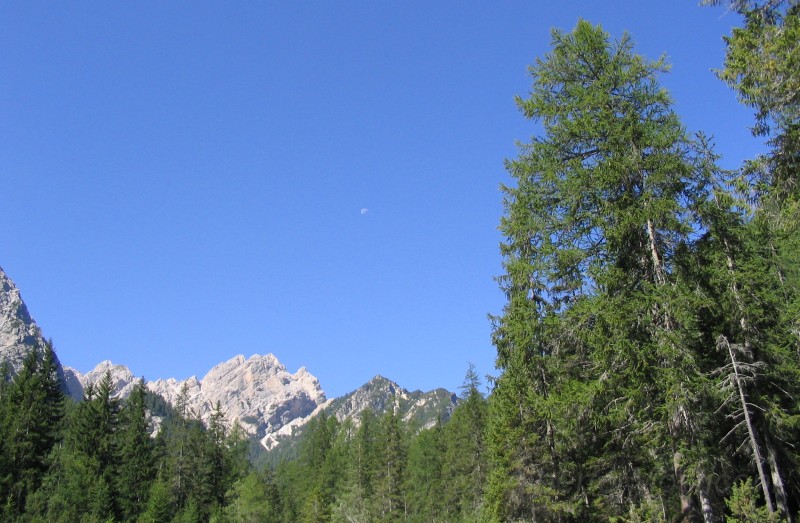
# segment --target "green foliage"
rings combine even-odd
[[[174,514],[174,507],[172,494],[168,483],[161,476],[151,483],[145,511],[140,516],[138,520],[143,523],[166,523],[170,522]]]
[[[695,479],[685,470],[704,453],[699,433],[705,422],[697,408],[707,384],[696,357],[695,290],[681,279],[682,256],[702,230],[693,205],[707,198],[709,188],[694,148],[656,77],[668,69],[663,60],[651,62],[635,54],[628,35],[615,42],[601,29],[581,20],[572,32],[553,31],[552,51],[530,68],[533,84],[530,98],[517,100],[522,114],[542,124],[545,135],[522,147],[520,157],[507,165],[518,186],[504,188],[506,211],[500,226],[508,241],[501,246],[506,274],[499,280],[509,299],[502,316],[495,319],[494,340],[502,373],[493,390],[490,441],[493,469],[489,484],[487,508],[494,518],[586,519],[588,510],[609,517],[627,514],[630,504],[642,504],[657,496],[667,498],[671,513],[683,510]],[[659,486],[665,473],[675,477],[675,488],[666,492]]]
[[[746,480],[738,482],[734,487],[730,497],[725,502],[729,510],[731,515],[726,517],[726,523],[760,523],[772,521],[780,521],[777,517],[772,516],[768,511],[766,506],[762,505],[758,502],[758,491],[752,483],[752,478],[747,478]]]
[[[410,520],[420,522],[435,521],[441,519],[446,508],[445,503],[444,488],[448,483],[448,477],[443,474],[443,462],[445,451],[445,445],[441,423],[430,429],[421,431],[409,444],[408,459],[408,494],[409,504],[412,508]]]
[[[251,472],[236,482],[228,493],[229,501],[223,513],[224,515],[219,521],[234,523],[278,523],[280,519],[280,504],[278,492],[271,478],[271,474],[263,476],[255,472]]]
[[[50,465],[50,452],[60,437],[61,423],[64,413],[64,396],[57,372],[57,359],[50,343],[43,351],[33,350],[25,357],[22,368],[11,383],[7,383],[8,367],[4,365],[0,379],[0,456],[0,499],[3,505],[0,514],[4,519],[11,519],[24,511],[28,495],[38,489]]]
[[[486,400],[479,391],[480,382],[473,365],[470,365],[462,390],[461,402],[454,411],[450,419],[443,429],[442,440],[444,445],[440,475],[442,479],[441,498],[443,512],[455,520],[462,519],[469,515],[476,516],[482,512],[483,492],[487,476],[485,433],[488,406]]]
[[[120,414],[119,442],[119,464],[116,478],[121,516],[125,520],[134,520],[144,508],[155,473],[154,443],[151,437],[146,406],[146,388],[142,379],[131,392]]]

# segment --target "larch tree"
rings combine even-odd
[[[517,102],[524,116],[541,124],[543,134],[522,146],[520,156],[507,166],[517,186],[504,188],[506,213],[501,222],[505,274],[499,279],[508,299],[502,315],[493,319],[499,370],[490,404],[489,446],[493,467],[487,495],[487,517],[496,520],[533,519],[569,521],[653,513],[688,519],[710,505],[701,479],[707,474],[703,433],[708,420],[699,405],[710,386],[698,360],[697,296],[679,272],[683,259],[702,228],[695,205],[709,197],[707,170],[698,169],[697,151],[671,106],[670,95],[658,84],[658,75],[668,70],[664,60],[649,61],[635,54],[628,35],[615,42],[600,28],[581,20],[572,32],[553,31],[552,50],[529,69],[533,80],[530,96]],[[664,486],[665,475],[675,481]]]

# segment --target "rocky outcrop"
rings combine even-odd
[[[46,341],[40,329],[31,316],[14,282],[8,277],[1,267],[0,270],[0,362],[4,361],[8,364],[11,377],[16,375],[21,368],[25,357],[34,350],[43,351],[46,345]],[[58,374],[64,384],[64,378],[63,369],[58,362]]]
[[[247,433],[260,439],[267,434],[275,431],[293,420],[305,418],[316,409],[318,405],[326,401],[318,380],[303,367],[295,373],[289,373],[273,354],[254,355],[247,359],[242,354],[214,367],[199,381],[195,376],[180,382],[173,379],[156,381],[148,384],[149,389],[163,397],[174,406],[179,404],[179,398],[184,394],[186,406],[202,419],[207,420],[214,411],[215,405],[219,403],[228,422],[238,422]]]
[[[126,365],[113,364],[110,360],[105,360],[99,364],[93,369],[84,375],[77,370],[69,367],[65,367],[65,376],[68,389],[78,391],[82,394],[85,386],[91,383],[96,385],[107,373],[110,375],[112,386],[112,393],[120,398],[124,398],[128,397],[139,380]]]
[[[303,367],[292,375],[273,354],[254,355],[247,359],[240,355],[214,367],[201,379],[193,376],[185,380],[161,379],[146,383],[148,389],[164,398],[172,407],[183,410],[186,415],[196,416],[205,421],[209,420],[218,403],[228,425],[239,424],[250,437],[261,439],[293,421],[302,421],[327,400],[318,380]],[[90,383],[98,383],[106,373],[110,373],[115,392],[121,397],[126,397],[138,380],[127,367],[104,361],[85,375],[69,368],[70,373],[85,387]]]
[[[361,413],[368,409],[379,416],[391,410],[398,412],[403,420],[419,430],[432,427],[440,420],[444,422],[449,418],[458,401],[458,396],[442,388],[427,392],[417,391],[410,392],[389,379],[378,375],[362,386],[350,393],[321,405],[307,417],[290,422],[278,430],[268,434],[261,440],[263,446],[269,451],[279,446],[295,444],[301,435],[305,423],[323,410],[330,416],[334,416],[340,421],[350,419],[357,427]]]
[[[458,399],[456,395],[444,389],[437,389],[428,392],[416,391],[411,392],[401,387],[396,383],[382,376],[378,375],[364,385],[352,392],[333,401],[327,408],[329,414],[335,416],[341,421],[348,418],[356,420],[363,410],[369,409],[380,415],[392,409],[400,413],[403,420],[407,422],[412,422],[420,429],[432,427],[440,419],[446,422],[457,403]]]

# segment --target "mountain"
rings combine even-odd
[[[247,357],[240,355],[215,366],[201,379],[193,376],[185,380],[161,379],[145,383],[150,392],[161,397],[175,409],[181,404],[189,412],[208,422],[218,403],[228,425],[238,423],[249,436],[260,441],[266,449],[274,448],[280,441],[296,439],[306,422],[323,410],[341,420],[349,418],[357,421],[359,414],[368,408],[379,415],[391,409],[398,409],[404,419],[421,428],[432,426],[438,419],[447,420],[458,398],[443,388],[428,392],[415,391],[410,392],[382,376],[377,376],[351,393],[333,400],[327,400],[318,380],[303,367],[292,374],[271,354]],[[7,361],[12,377],[18,372],[26,355],[35,349],[43,350],[47,343],[39,327],[32,318],[15,285],[0,267],[0,362]],[[114,392],[121,398],[126,398],[139,380],[128,367],[105,360],[85,374],[58,363],[58,372],[66,391],[76,400],[82,399],[85,386],[97,384],[106,374],[110,375]],[[153,422],[156,426],[161,419],[154,415]]]
[[[432,427],[438,419],[446,421],[459,400],[456,395],[442,388],[427,392],[423,392],[418,390],[411,392],[401,387],[396,383],[379,375],[354,391],[332,401],[325,409],[328,414],[334,416],[341,421],[347,418],[357,419],[360,413],[366,409],[370,409],[376,414],[380,415],[393,408],[397,408],[404,422],[408,422],[422,429]]]
[[[292,375],[272,354],[254,355],[247,359],[242,354],[215,366],[201,379],[193,377],[180,381],[172,378],[146,382],[149,391],[160,396],[175,409],[183,401],[186,409],[208,422],[218,401],[228,425],[238,423],[251,438],[259,440],[267,451],[280,445],[292,445],[303,432],[303,426],[312,418],[323,411],[341,421],[349,418],[357,422],[359,415],[367,408],[380,415],[394,408],[398,409],[403,420],[421,429],[433,426],[439,419],[446,421],[459,400],[455,394],[441,388],[427,392],[406,390],[387,378],[377,376],[356,390],[334,400],[327,400],[318,380],[303,367]],[[138,380],[126,366],[103,361],[85,375],[67,367],[67,375],[74,375],[82,387],[98,383],[106,373],[110,374],[114,392],[124,399]]]
[[[40,329],[31,316],[15,284],[0,266],[0,362],[4,361],[8,364],[11,376],[15,376],[22,367],[25,357],[34,350],[43,351],[47,343]],[[58,374],[66,390],[67,386],[62,365],[58,362]]]
[[[175,409],[182,403],[187,411],[205,421],[209,420],[218,402],[227,423],[231,425],[238,423],[249,436],[260,440],[292,421],[301,422],[327,400],[318,380],[303,367],[292,375],[273,354],[262,355],[254,355],[247,359],[242,354],[215,366],[201,379],[193,376],[185,380],[161,379],[145,383],[149,391],[162,397]],[[83,387],[98,383],[106,373],[110,374],[114,392],[124,399],[138,380],[128,367],[105,361],[86,374],[68,368]]]
[[[81,397],[86,386],[90,384],[97,385],[107,372],[110,374],[112,385],[112,392],[117,396],[121,398],[127,398],[139,380],[126,365],[113,364],[110,360],[105,360],[97,365],[94,369],[85,374],[75,369],[66,366],[64,370],[68,380],[68,386],[76,391],[80,391]]]
[[[300,438],[306,421],[324,410],[330,416],[336,417],[340,421],[350,418],[357,426],[359,415],[368,408],[379,417],[392,409],[397,409],[402,419],[419,429],[430,428],[440,421],[447,421],[458,402],[457,395],[445,389],[440,388],[427,392],[417,390],[411,392],[401,387],[396,383],[382,376],[378,375],[354,391],[319,406],[317,410],[302,421],[289,423],[280,429],[262,439],[263,446],[268,450],[275,450],[276,454],[292,454],[286,447],[292,447]]]

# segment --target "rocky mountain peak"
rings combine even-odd
[[[109,360],[104,360],[93,369],[85,374],[80,373],[78,370],[66,367],[65,372],[68,378],[68,386],[73,387],[69,384],[71,376],[80,383],[81,394],[86,385],[99,383],[107,373],[110,376],[113,389],[113,393],[122,398],[129,396],[134,387],[139,380],[127,366],[113,363]]]
[[[306,422],[323,411],[341,421],[350,419],[355,426],[359,425],[361,413],[370,409],[376,416],[381,416],[388,412],[395,412],[406,422],[420,430],[432,427],[439,421],[447,421],[458,402],[458,395],[441,388],[426,392],[418,390],[408,391],[393,381],[380,375],[377,375],[362,386],[350,393],[322,404],[306,418],[294,421],[269,434],[260,441],[267,451],[296,444],[303,431]]]
[[[205,421],[209,420],[218,402],[228,425],[238,423],[249,435],[261,439],[292,421],[301,422],[327,400],[318,380],[303,367],[293,374],[288,371],[273,354],[257,355],[248,358],[238,355],[211,368],[202,379],[192,376],[184,380],[172,378],[160,379],[146,383],[147,388],[152,392],[161,396],[174,407],[184,405],[187,414],[196,416]],[[84,387],[91,383],[96,384],[109,372],[115,391],[120,397],[127,397],[138,380],[127,366],[114,364],[107,359],[85,374],[69,368],[70,374]]]
[[[46,341],[43,336],[40,329],[31,316],[15,284],[0,266],[0,362],[5,361],[9,364],[12,377],[21,369],[25,357],[33,350],[43,351],[46,345]],[[64,382],[63,370],[59,362],[58,367],[59,378]]]

